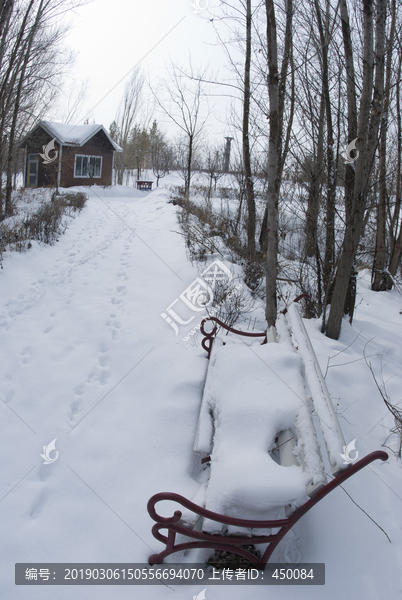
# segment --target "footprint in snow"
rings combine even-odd
[[[51,476],[52,470],[52,464],[45,465],[42,461],[37,471],[37,475],[39,480],[42,481],[46,481]],[[43,460],[42,457],[40,460],[44,461]],[[31,515],[32,517],[32,512]]]
[[[48,492],[44,491],[40,493],[38,497],[33,504],[31,509],[30,516],[30,517],[35,518],[42,512]]]
[[[102,367],[107,367],[109,364],[110,366],[111,361],[110,357],[107,355],[103,355],[98,359],[99,363]]]
[[[15,394],[15,390],[8,390],[5,394],[5,403],[7,404],[11,402]]]
[[[77,399],[78,400],[73,401],[70,406],[71,411],[71,415],[70,419],[76,414],[78,413],[81,403],[81,401]]]
[[[79,396],[83,395],[85,390],[85,384],[78,384],[74,389],[75,394]]]
[[[110,371],[109,369],[102,369],[102,370],[95,368],[90,374],[87,379],[88,383],[92,383],[98,381],[101,385],[105,385],[109,379]]]
[[[32,357],[32,348],[30,347],[25,347],[20,353],[20,354],[23,358],[22,359],[22,363],[25,364],[29,363],[31,361]]]

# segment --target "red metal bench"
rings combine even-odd
[[[233,553],[248,559],[257,569],[264,569],[276,547],[297,521],[334,489],[366,466],[376,460],[388,460],[388,454],[383,451],[374,451],[355,463],[348,466],[328,483],[319,489],[301,506],[285,518],[274,520],[253,520],[234,518],[208,510],[190,501],[179,494],[167,492],[158,493],[151,497],[147,505],[148,513],[155,522],[151,532],[155,538],[167,546],[164,550],[149,557],[149,565],[162,563],[164,558],[176,552],[186,550],[198,548],[210,548]],[[192,529],[200,516],[222,524],[245,528],[260,529],[279,529],[276,533],[246,536],[213,534],[202,531],[196,531]],[[202,321],[201,330],[204,336],[202,346],[210,358],[214,337],[217,332],[217,324],[228,331],[244,336],[264,338],[262,344],[267,343],[272,332],[256,333],[244,332],[231,328],[215,317],[211,317]],[[155,507],[157,503],[166,500],[176,502],[199,517],[192,524],[182,518],[182,511],[176,510],[171,517],[164,517],[158,514]],[[261,558],[241,546],[248,546],[258,544],[269,544]],[[176,543],[176,534],[180,534],[195,540],[190,542]],[[211,332],[206,332],[204,328],[206,321],[212,321],[216,324]],[[308,295],[304,294],[296,298],[296,302]],[[167,536],[161,533],[162,528],[167,530]]]

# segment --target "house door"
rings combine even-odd
[[[27,187],[37,187],[38,183],[38,176],[39,154],[30,154],[28,157],[28,161],[27,182]]]

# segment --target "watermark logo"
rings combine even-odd
[[[185,321],[177,312],[180,302],[182,307],[185,311],[189,308],[194,312],[198,313],[206,310],[206,308],[212,304],[214,296],[214,289],[217,283],[221,284],[230,283],[232,277],[232,273],[221,261],[217,259],[198,277],[189,286],[180,296],[169,305],[165,313],[160,314],[172,328],[177,336],[179,331],[179,325],[189,325],[195,318],[195,314]],[[175,310],[172,309],[175,305]]]
[[[58,157],[58,150],[55,149],[55,137],[54,139],[50,141],[47,145],[43,145],[43,154],[39,154],[43,160],[43,164],[49,164],[55,161]],[[54,156],[50,158],[50,152],[54,152]]]
[[[197,14],[202,12],[208,8],[208,0],[205,0],[205,4],[203,7],[201,4],[201,0],[195,0],[191,5],[193,8],[195,13]]]
[[[44,454],[40,454],[40,456],[44,459],[44,463],[42,464],[50,464],[56,461],[59,455],[59,451],[56,450],[55,443],[57,439],[57,438],[52,441],[46,446],[43,446],[43,448]],[[50,453],[55,450],[55,457],[53,458],[50,457]]]
[[[223,301],[215,306],[212,307],[208,312],[208,316],[211,317],[215,316],[219,313],[219,309],[224,305],[226,301],[230,300],[231,297],[239,294],[242,289],[242,284],[239,284],[234,287],[231,290],[225,297]],[[201,328],[202,320],[189,332],[189,334],[183,338],[183,341],[186,342],[190,340],[191,336],[195,335],[200,328]]]
[[[342,464],[353,464],[358,458],[359,452],[356,450],[355,445],[356,439],[353,439],[348,445],[343,447],[344,454],[340,454],[340,456],[344,459],[344,463]],[[350,452],[352,451],[355,450],[356,452],[355,456],[353,458],[350,456]]]
[[[347,145],[344,149],[344,153],[342,153],[342,157],[346,159],[343,164],[349,164],[355,161],[356,161],[359,156],[359,152],[356,148],[356,142],[358,138],[355,138],[354,140]],[[352,151],[354,153],[352,158],[351,154],[352,153]]]
[[[201,591],[198,595],[194,596],[193,595],[193,600],[206,600],[206,594],[205,596],[206,589],[205,587],[205,589]]]

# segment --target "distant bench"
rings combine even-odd
[[[137,180],[137,189],[141,190],[142,191],[152,191],[152,187],[153,183],[152,181],[141,181]]]

